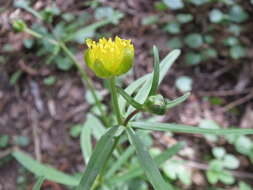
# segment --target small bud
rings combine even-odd
[[[166,110],[166,102],[163,97],[164,96],[158,95],[153,95],[155,96],[150,96],[145,104],[145,106],[149,112],[159,115],[161,115],[165,114]]]
[[[98,77],[104,78],[108,78],[121,75],[127,72],[132,67],[134,59],[134,47],[130,40],[124,40],[116,36],[114,41],[111,40],[111,38],[107,39],[103,38],[99,40],[99,42],[92,41],[91,39],[86,40],[86,43],[88,47],[84,54],[84,58],[87,65]]]
[[[26,27],[26,23],[22,20],[15,20],[12,24],[12,26],[16,32],[23,32],[27,26]]]

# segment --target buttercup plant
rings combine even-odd
[[[88,48],[84,53],[84,58],[87,65],[98,77],[108,80],[110,88],[113,109],[115,120],[104,122],[105,130],[97,140],[96,146],[88,160],[89,160],[85,167],[85,171],[80,178],[66,174],[36,161],[19,150],[15,150],[12,155],[25,167],[36,175],[40,177],[37,182],[35,188],[39,190],[44,179],[54,181],[66,185],[72,189],[79,190],[112,189],[112,181],[118,179],[114,175],[121,165],[126,152],[122,145],[125,141],[123,137],[127,137],[131,148],[133,147],[136,153],[139,163],[147,178],[155,190],[174,190],[173,186],[169,181],[164,179],[159,171],[158,166],[180,150],[184,146],[180,143],[171,147],[153,159],[150,155],[141,138],[137,135],[136,130],[150,130],[176,132],[199,134],[214,134],[218,135],[235,134],[239,135],[244,134],[253,134],[253,129],[207,129],[177,124],[151,122],[143,120],[136,121],[135,115],[144,112],[148,112],[152,114],[164,115],[167,110],[185,101],[190,94],[187,93],[174,100],[170,100],[157,93],[158,88],[169,69],[180,54],[180,50],[175,50],[170,53],[160,62],[159,57],[158,50],[154,45],[153,49],[154,59],[154,71],[143,76],[130,84],[127,88],[123,89],[117,85],[117,77],[129,71],[133,65],[134,59],[134,46],[130,40],[125,40],[115,36],[115,40],[103,38],[96,42],[90,39],[86,40]],[[89,139],[85,139],[86,134],[91,129],[84,127],[81,136],[81,144],[85,143]],[[61,46],[68,55],[72,57],[73,61],[76,61],[73,55],[65,46]],[[109,169],[108,165],[112,156],[116,158],[115,162]],[[86,79],[90,80],[85,71],[83,70]],[[99,115],[102,121],[103,116]],[[87,151],[82,147],[83,152]],[[87,162],[87,158],[83,157]]]

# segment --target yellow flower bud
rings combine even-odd
[[[121,75],[127,72],[132,67],[134,59],[134,47],[130,40],[125,40],[118,37],[115,37],[114,41],[113,42],[111,38],[107,39],[103,38],[101,39],[97,42],[90,40],[92,39],[87,39],[86,42],[88,49],[86,50],[84,55],[85,61],[88,67],[99,77],[104,78],[108,78]]]

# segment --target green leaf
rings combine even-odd
[[[55,56],[54,59],[54,61],[56,61],[57,68],[64,71],[68,71],[73,65],[72,61],[67,57],[59,56]]]
[[[1,133],[0,138],[0,148],[6,148],[8,146],[9,140],[9,136],[7,135],[2,134],[4,135],[2,135]]]
[[[54,76],[51,76],[44,78],[43,81],[44,84],[50,86],[54,84],[55,84],[56,80],[56,77]]]
[[[57,170],[51,167],[40,163],[35,160],[21,151],[19,150],[15,150],[12,154],[17,161],[28,170],[38,176],[43,176],[47,179],[58,183],[66,185],[75,186],[78,184],[79,180],[79,179],[64,173]]]
[[[22,147],[25,147],[29,145],[30,144],[30,140],[29,137],[25,136],[16,136],[14,139],[14,144],[18,145]]]
[[[87,122],[83,125],[80,138],[81,149],[83,157],[83,158],[85,161],[85,163],[89,163],[88,162],[92,153],[92,149],[91,128],[90,128],[91,126],[87,124]]]
[[[176,19],[177,17],[178,22],[182,23],[183,24],[187,23],[192,21],[194,17],[190,14],[186,14],[180,13],[182,14],[177,14]]]
[[[156,94],[157,88],[158,90],[159,82],[159,71],[160,73],[159,68],[159,52],[157,47],[155,46],[153,46],[154,61],[154,65],[153,78],[151,88],[149,92],[149,95],[147,96],[151,96],[155,94]]]
[[[236,37],[231,36],[229,37],[225,39],[224,39],[223,43],[224,41],[224,45],[233,47],[234,46],[239,44],[239,39]]]
[[[39,177],[39,178],[36,182],[36,183],[33,188],[33,190],[40,190],[43,183],[45,179],[45,178],[46,177],[43,176]]]
[[[165,4],[170,8],[173,10],[182,9],[184,6],[184,2],[181,0],[163,0],[164,4]]]
[[[110,21],[110,22],[114,24],[118,24],[120,19],[125,15],[122,12],[115,10],[111,7],[110,6],[106,6],[104,7],[100,7],[95,10],[95,15],[96,19],[100,20],[105,18]]]
[[[225,149],[222,147],[214,147],[212,150],[213,155],[217,158],[219,159],[223,158],[226,153]]]
[[[21,70],[19,70],[15,72],[11,75],[10,82],[11,85],[15,85],[18,81],[23,73]]]
[[[207,180],[208,178],[209,183],[214,184],[216,184],[218,182],[219,176],[217,172],[210,170],[208,170],[206,174],[207,176]]]
[[[236,139],[234,144],[237,151],[242,154],[246,154],[246,155],[250,153],[251,149],[253,149],[253,143],[249,137],[243,136],[241,136]]]
[[[201,34],[195,33],[191,34],[190,34],[186,36],[185,41],[186,45],[187,45],[191,48],[198,48],[202,46],[204,42],[203,43],[203,38]]]
[[[166,100],[166,109],[167,109],[177,106],[179,104],[180,104],[186,100],[190,95],[189,91],[188,93],[185,93],[184,95],[177,98],[173,100]]]
[[[247,184],[243,182],[241,182],[240,181],[239,186],[240,189],[238,190],[252,190],[252,188]]]
[[[194,65],[199,64],[202,60],[202,58],[200,54],[198,53],[190,52],[186,54],[185,59],[185,63],[188,65]]]
[[[131,105],[135,108],[139,110],[141,110],[143,107],[143,105],[138,103],[137,101],[136,101],[121,88],[122,87],[116,86],[117,90],[122,97],[124,97],[125,100]]]
[[[173,189],[173,187],[165,182],[160,173],[160,172],[157,167],[155,162],[151,157],[139,138],[131,128],[127,128],[127,131],[131,144],[135,147],[138,159],[139,159],[139,162],[147,176],[149,180],[153,186],[155,190],[165,190]]]
[[[178,37],[173,37],[175,38],[171,38],[167,43],[167,46],[172,49],[178,48],[182,48],[183,45],[181,39]]]
[[[225,156],[223,162],[223,166],[229,169],[237,169],[239,167],[240,163],[238,159],[233,155],[232,154],[228,154],[226,155]]]
[[[152,16],[144,17],[142,20],[142,25],[146,26],[154,24],[158,22],[159,20],[159,19],[158,15],[150,15]]]
[[[75,138],[79,137],[80,133],[81,135],[82,127],[83,127],[82,124],[77,124],[73,126],[70,128],[70,133],[71,137]]]
[[[87,38],[93,37],[95,33],[95,32],[97,29],[110,23],[110,21],[106,19],[104,20],[102,20],[94,23],[90,25],[84,27],[76,31],[76,32],[69,36],[70,37],[66,40],[68,41],[73,40],[81,44],[85,42],[83,41]]]
[[[232,22],[233,21],[237,23],[240,23],[246,21],[249,17],[248,13],[240,6],[239,5],[235,5],[231,7],[229,14],[229,18]]]
[[[179,34],[181,31],[181,25],[177,22],[173,21],[173,22],[168,23],[164,28],[165,31],[171,34]]]
[[[219,177],[220,181],[227,185],[230,185],[234,183],[235,181],[234,177],[227,171],[223,171],[219,173]]]
[[[169,69],[180,54],[180,50],[174,50],[168,54],[162,61],[159,65],[160,74],[159,75],[159,84],[161,83],[165,76],[168,70]],[[152,71],[151,75],[147,75],[147,78],[143,79],[145,80],[145,82],[141,88],[139,90],[136,95],[134,99],[141,104],[144,103],[148,96],[149,92],[151,88],[152,82],[152,76],[153,72]],[[127,115],[128,114],[133,111],[133,107],[129,107],[127,111]]]
[[[104,134],[106,130],[102,123],[101,122],[98,118],[91,114],[88,114],[86,121],[84,125],[87,126],[89,126],[92,131],[92,133],[97,140],[101,138],[100,137]]]
[[[142,175],[143,174],[143,170],[141,169],[139,165],[135,166],[134,166],[125,173],[119,176],[116,176],[109,181],[110,184],[116,184],[132,179]],[[159,166],[160,165],[166,161],[182,149],[184,145],[184,143],[177,143],[177,144],[170,147],[154,158],[155,163]]]
[[[178,132],[183,133],[202,134],[214,134],[218,135],[235,134],[241,135],[246,134],[253,134],[253,129],[217,129],[219,130],[213,129],[207,129],[196,127],[178,124],[163,123],[145,122],[139,121],[137,122],[132,122],[130,123],[132,127],[140,129],[148,130],[163,131]]]
[[[211,0],[189,0],[189,2],[197,6],[199,6],[208,2],[209,1]]]
[[[104,166],[108,158],[112,152],[114,146],[116,142],[115,141],[114,136],[118,128],[118,126],[113,126],[115,127],[110,128],[99,140],[93,152],[86,168],[83,174],[79,184],[76,189],[77,190],[90,190],[98,174],[100,173]]]
[[[203,121],[202,119],[199,125],[200,128],[208,129],[219,130],[220,128],[220,127],[215,121],[211,120],[204,119]],[[208,135],[210,134],[206,135],[205,134],[205,138],[209,141],[214,142],[218,140],[218,137],[214,135]]]
[[[243,46],[239,45],[234,45],[236,46],[231,47],[229,52],[231,57],[234,59],[239,59],[246,56],[246,50]]]
[[[18,0],[20,1],[15,1],[14,6],[18,8],[21,8],[32,14],[36,17],[42,20],[43,20],[43,19],[40,13],[35,10],[29,6],[29,5],[28,1],[24,0]]]
[[[131,146],[129,147],[128,147],[118,159],[106,173],[106,174],[105,178],[109,178],[108,179],[114,176],[115,172],[125,163],[134,152],[135,151],[133,147]]]
[[[176,83],[175,84],[178,89],[182,92],[187,92],[192,90],[192,79],[190,77],[186,76],[182,76],[176,79]]]
[[[213,9],[209,14],[209,18],[212,23],[217,23],[221,22],[224,18],[224,14],[218,9]]]
[[[131,96],[133,93],[137,91],[137,89],[139,89],[146,81],[147,80],[152,76],[151,73],[149,73],[139,78],[130,84],[125,90],[126,93]],[[122,114],[123,113],[125,112],[125,109],[127,102],[121,95],[119,98],[119,106]]]

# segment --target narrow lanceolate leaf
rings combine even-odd
[[[93,134],[96,140],[100,139],[100,137],[104,134],[105,134],[106,129],[99,119],[95,116],[91,114],[88,114],[87,119],[85,125],[85,126],[89,126],[90,128],[91,130],[92,128],[92,136]]]
[[[127,161],[129,158],[134,152],[135,151],[133,147],[131,146],[127,148],[125,152],[124,150],[124,152],[112,166],[106,173],[105,178],[106,178],[110,179],[115,173],[118,169],[119,170],[124,163],[127,162]]]
[[[156,94],[156,92],[158,88],[159,84],[159,71],[160,73],[159,64],[159,55],[158,48],[155,46],[153,46],[154,61],[154,65],[153,78],[151,88],[148,96],[150,96]]]
[[[143,175],[143,171],[140,167],[139,165],[135,166],[134,166],[128,170],[128,171],[123,174],[119,176],[115,176],[109,180],[108,184],[116,184],[124,182],[137,177]],[[185,143],[178,143],[167,149],[160,154],[154,158],[155,163],[159,166],[169,159],[174,155],[180,151],[183,148],[184,144]]]
[[[128,103],[134,107],[139,110],[141,110],[143,106],[137,102],[129,95],[120,87],[117,86],[117,90],[122,97],[124,97],[124,98]]]
[[[209,134],[222,135],[233,134],[242,135],[253,134],[253,129],[208,129],[190,126],[177,124],[163,123],[143,122],[131,122],[131,126],[135,128],[147,130],[165,131],[176,132],[184,133],[201,134]]]
[[[125,92],[130,95],[130,96],[140,88],[145,82],[150,76],[151,78],[151,73],[149,73],[139,78],[130,84],[129,85],[126,89],[125,87]],[[121,95],[119,98],[119,106],[122,114],[123,112],[124,114],[126,106],[127,102]]]
[[[167,109],[177,106],[177,105],[182,103],[184,101],[189,97],[190,93],[188,93],[190,92],[186,93],[182,96],[179,97],[175,99],[170,101],[168,99],[166,102],[166,109]]]
[[[45,177],[43,176],[41,177],[39,177],[39,178],[36,182],[33,188],[33,190],[40,190],[43,183],[45,179]]]
[[[157,84],[160,84],[164,78],[167,72],[177,58],[180,54],[180,50],[174,50],[168,54],[162,61],[159,65],[159,83]],[[139,90],[136,95],[134,99],[138,102],[142,104],[143,103],[144,103],[148,96],[152,85],[152,75],[149,75],[146,80],[142,87]],[[131,113],[133,111],[133,107],[130,106],[127,111],[127,114]]]
[[[141,166],[145,173],[155,190],[172,190],[173,188],[172,186],[165,182],[161,175],[159,170],[154,160],[153,160],[148,152],[139,138],[131,128],[127,128],[127,131],[131,144],[135,147],[138,159]]]
[[[112,150],[115,144],[115,141],[114,136],[118,128],[118,125],[114,127],[110,128],[98,141],[94,151],[91,156],[90,160],[86,168],[78,186],[75,190],[90,190],[96,178],[103,168],[108,158],[112,152]]]
[[[81,149],[84,161],[86,162],[84,163],[88,163],[90,157],[92,152],[92,148],[91,135],[91,129],[89,125],[86,125],[84,124],[82,129],[80,139]]]
[[[15,150],[12,154],[17,161],[25,167],[25,168],[33,173],[38,176],[43,176],[47,179],[52,181],[66,185],[75,186],[78,184],[79,180],[78,178],[71,176],[55,169],[49,166],[41,164],[23,152],[18,150]]]

